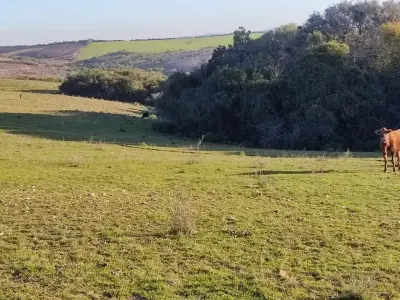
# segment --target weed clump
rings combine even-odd
[[[192,165],[196,164],[200,162],[200,155],[199,155],[196,153],[190,153],[192,154],[188,154],[186,162],[188,165]]]
[[[361,294],[357,292],[353,291],[347,291],[343,293],[336,297],[330,299],[337,300],[364,300],[368,299],[366,298]]]
[[[68,166],[73,167],[78,167],[86,163],[85,158],[81,155],[73,155],[65,160],[65,164]]]
[[[352,153],[349,149],[343,153],[340,157],[343,158],[349,158],[353,157],[353,154]]]
[[[172,206],[171,215],[171,234],[184,234],[186,235],[195,233],[195,217],[193,212],[189,204],[188,200],[182,198],[182,196],[179,196],[179,199],[174,202]]]
[[[353,280],[350,282],[346,284],[346,288],[344,291],[333,297],[331,297],[331,299],[338,300],[368,300],[373,298],[371,292],[375,284],[368,279],[369,280]],[[390,297],[386,297],[384,298],[389,298],[390,300]]]

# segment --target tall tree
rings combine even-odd
[[[236,30],[234,32],[234,38],[233,36],[234,43],[234,47],[247,44],[251,39],[250,34],[251,36],[251,32],[250,30],[246,31],[247,30],[243,27],[241,26]]]

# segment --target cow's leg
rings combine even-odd
[[[391,156],[392,154],[392,160],[393,172],[396,172],[395,163],[395,151],[392,151]]]
[[[398,167],[398,171],[400,171],[400,151],[397,151],[397,155]]]
[[[387,172],[387,152],[385,152],[383,153],[384,161],[384,172]]]

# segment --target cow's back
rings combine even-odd
[[[393,131],[387,134],[387,143],[388,143],[387,147],[388,147],[393,151],[400,151],[400,130],[395,130],[397,131]]]

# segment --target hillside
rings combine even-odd
[[[136,67],[144,69],[159,69],[168,74],[177,71],[190,71],[209,60],[215,47],[232,43],[232,35],[199,37],[128,41],[97,41],[93,42],[85,41],[56,43],[45,45],[23,46],[6,46],[0,47],[0,78],[6,78],[29,77],[36,78],[51,77],[62,78],[69,73],[71,69],[85,67],[105,68]],[[252,38],[258,38],[263,33],[253,33]]]
[[[122,52],[120,51],[143,53],[157,53],[169,51],[196,50],[212,47],[214,48],[220,45],[227,45],[233,42],[233,35],[225,35],[221,36],[203,37],[192,38],[153,40],[127,41],[99,42],[94,42],[81,49],[76,58],[79,61],[102,56],[111,53]],[[261,33],[255,33],[251,36],[254,38],[261,36]]]
[[[29,59],[43,59],[63,61],[70,61],[75,58],[78,53],[82,47],[86,46],[86,41],[81,42],[67,42],[50,44],[44,45],[22,46],[6,46],[0,47],[0,55],[3,56],[22,58]]]
[[[378,153],[330,153],[283,152],[263,151],[263,156],[247,156],[257,151],[249,149],[221,149],[202,144],[198,152],[190,148],[197,142],[159,134],[150,130],[151,120],[137,118],[143,108],[130,104],[41,93],[46,89],[56,88],[56,83],[0,80],[0,168],[5,171],[0,173],[0,299],[27,298],[140,299],[395,299],[399,297],[400,275],[398,265],[400,259],[398,190],[400,186],[391,174],[382,174],[382,162]]]
[[[190,71],[199,66],[207,62],[211,58],[214,48],[204,48],[199,50],[177,51],[170,51],[158,53],[147,53],[125,52],[119,52],[107,54],[102,56],[80,61],[75,64],[79,67],[103,68],[130,67],[134,67],[144,69],[156,69],[161,70],[166,74],[171,74],[176,71]]]
[[[19,78],[23,77],[30,78],[52,78],[60,80],[66,76],[74,66],[72,62],[79,50],[86,45],[86,41],[80,41],[78,42],[70,42],[56,43],[44,45],[24,46],[6,46],[0,47],[0,78]]]
[[[24,60],[4,59],[0,59],[0,78],[19,78],[23,77],[36,78],[49,78],[62,79],[65,75],[69,73],[71,67],[66,64],[62,63],[47,61],[48,62],[38,61]]]

